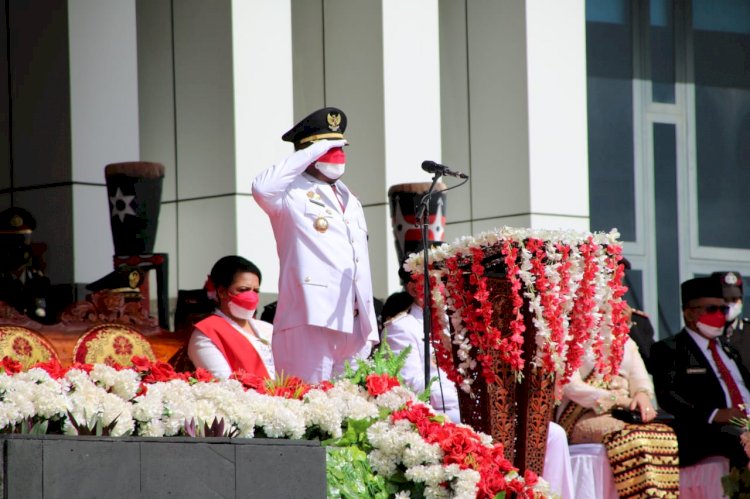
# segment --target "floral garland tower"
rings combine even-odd
[[[620,363],[629,328],[623,296],[626,290],[622,283],[621,247],[617,232],[595,233],[504,228],[467,238],[430,250],[429,257],[432,303],[432,340],[438,363],[459,388],[462,420],[504,444],[506,457],[518,466],[542,472],[547,426],[562,388],[582,362],[584,355],[593,355],[596,376],[606,379]],[[413,254],[404,266],[421,284],[422,254]]]

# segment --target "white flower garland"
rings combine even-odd
[[[611,305],[612,291],[608,283],[612,273],[606,267],[608,245],[619,246],[619,234],[616,229],[606,233],[591,233],[568,230],[554,231],[505,227],[482,233],[475,237],[463,236],[452,243],[430,249],[428,258],[431,263],[431,273],[439,282],[446,277],[447,270],[441,264],[450,258],[471,258],[472,250],[478,248],[485,252],[492,248],[497,249],[503,241],[509,241],[519,249],[518,276],[523,285],[523,294],[528,300],[529,308],[536,331],[536,352],[530,363],[537,368],[544,365],[547,357],[554,369],[550,374],[560,377],[564,374],[568,360],[570,333],[570,315],[573,309],[575,298],[584,275],[584,260],[578,246],[590,241],[596,245],[595,261],[599,269],[594,278],[595,300],[600,306],[591,313],[595,327],[591,328],[583,348],[587,350],[598,344],[601,356],[609,356],[611,343],[614,339],[612,333],[613,321]],[[451,310],[450,323],[452,329],[451,340],[456,349],[459,362],[456,367],[461,378],[459,387],[469,393],[474,379],[469,374],[476,369],[476,361],[470,357],[471,346],[466,328],[461,318],[463,312],[451,297],[444,298],[438,289],[433,289],[432,298],[439,310]],[[552,330],[545,317],[541,296],[536,287],[536,280],[532,271],[532,260],[536,257],[524,246],[527,239],[537,239],[544,242],[546,264],[544,272],[562,315],[562,345],[552,341]],[[403,269],[413,273],[421,272],[424,264],[423,252],[411,254]],[[567,281],[563,284],[561,273],[563,255],[557,250],[557,243],[569,248]],[[568,290],[564,293],[560,292],[563,286]],[[441,322],[447,332],[447,323]]]

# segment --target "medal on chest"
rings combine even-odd
[[[328,220],[322,215],[320,215],[313,221],[313,226],[317,231],[321,233],[325,233],[328,230],[329,224]]]

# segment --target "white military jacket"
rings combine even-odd
[[[412,304],[408,310],[396,316],[385,325],[386,333],[386,340],[394,353],[399,353],[408,346],[412,346],[401,372],[402,378],[415,392],[421,392],[425,390],[424,367],[424,347],[423,332],[424,322],[422,309],[417,304]],[[437,377],[439,369],[439,379],[431,385],[430,402],[433,407],[440,411],[444,412],[455,422],[460,422],[459,404],[457,391],[454,383],[447,378],[447,374],[436,366],[433,356],[430,361],[430,378]],[[429,349],[432,355],[432,344]]]
[[[343,211],[330,185],[304,173],[306,168],[329,149],[345,144],[344,140],[318,141],[305,149],[296,152],[278,164],[263,171],[254,179],[252,190],[255,200],[269,216],[275,236],[280,264],[279,297],[274,323],[274,332],[279,333],[287,329],[303,325],[319,326],[347,333],[353,333],[354,316],[358,314],[363,335],[376,343],[378,338],[377,324],[374,311],[368,248],[367,228],[361,203],[341,181],[334,183],[344,205]]]

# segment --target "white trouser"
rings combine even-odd
[[[548,429],[546,451],[543,471],[542,476],[550,485],[552,492],[559,494],[562,499],[572,499],[575,497],[574,488],[574,483],[569,448],[566,434],[563,428],[554,422],[549,422]]]
[[[358,359],[363,359],[369,356],[372,345],[359,331],[359,321],[355,319],[354,332],[350,334],[322,327],[305,325],[278,332],[274,331],[273,344],[274,361],[278,378],[282,374],[298,376],[308,383],[315,383],[332,378],[343,373],[346,360],[352,363]]]

